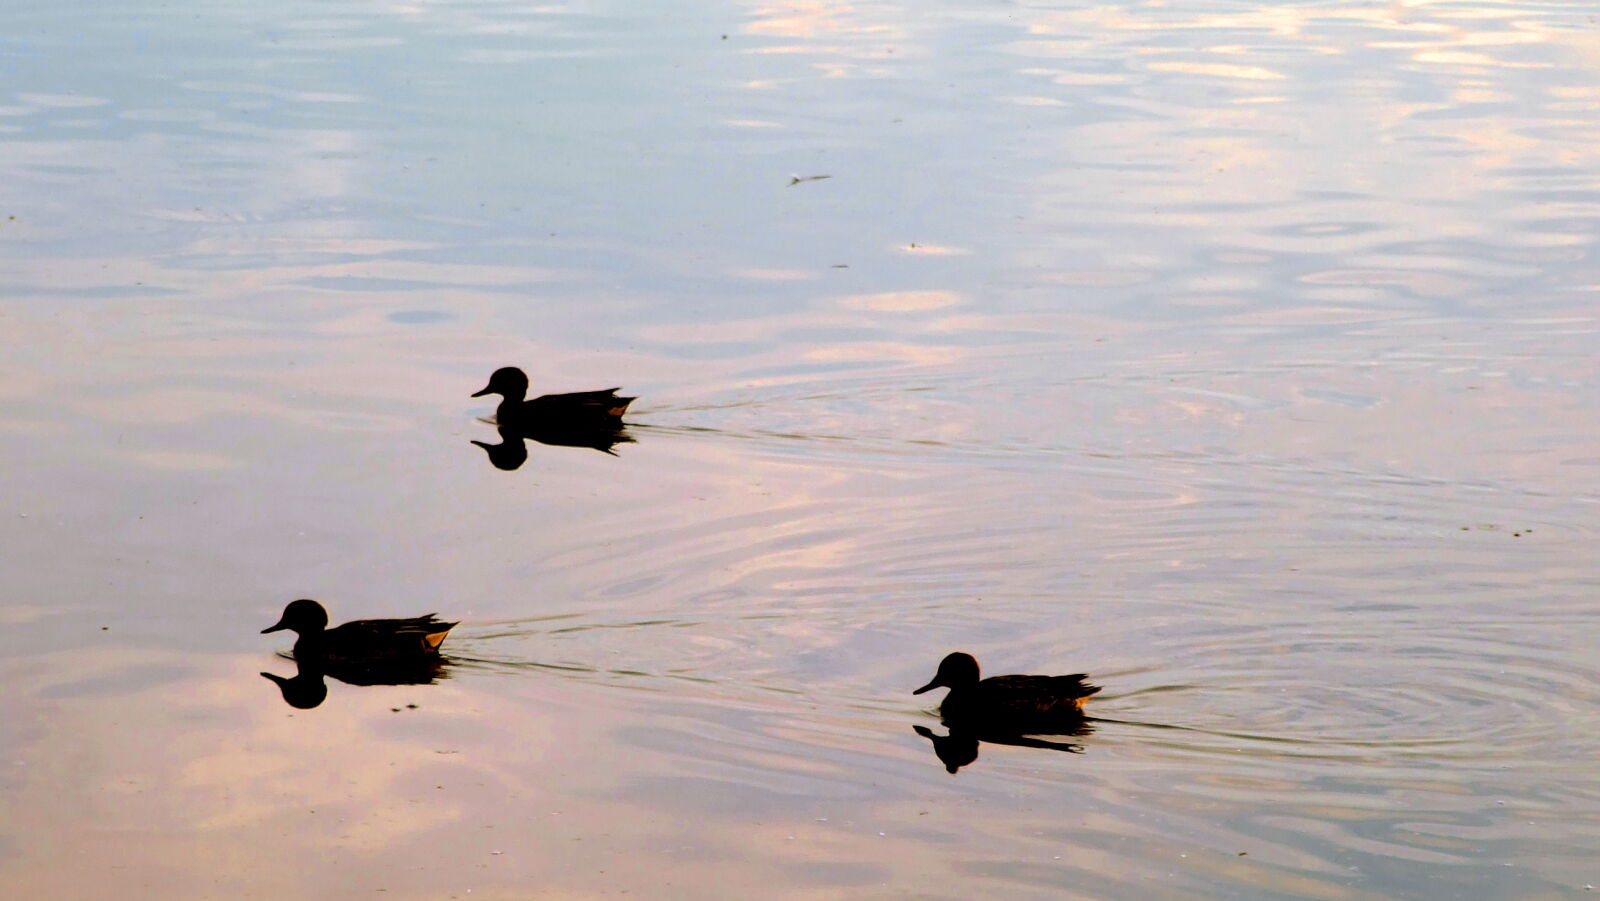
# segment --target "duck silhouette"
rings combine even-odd
[[[476,397],[492,394],[503,396],[496,410],[497,424],[522,429],[532,424],[540,423],[573,426],[619,426],[624,413],[635,397],[617,397],[618,388],[595,391],[545,395],[526,400],[529,383],[526,374],[517,367],[502,367],[491,375],[488,385],[471,396]]]
[[[265,634],[286,629],[298,633],[294,648],[294,659],[321,662],[325,667],[331,663],[382,665],[398,662],[424,660],[437,657],[439,648],[448,633],[457,623],[438,620],[434,614],[402,619],[376,619],[351,621],[329,630],[326,609],[314,599],[299,599],[290,603],[277,623],[261,631]]]
[[[937,687],[950,688],[938,710],[946,725],[960,725],[983,733],[1019,735],[1036,734],[1074,734],[1085,718],[1082,712],[1084,700],[1102,689],[1084,681],[1086,674],[1055,676],[1023,675],[1003,675],[980,679],[979,663],[969,654],[955,651],[943,659],[933,680],[912,693],[921,694]]]
[[[912,693],[918,695],[941,686],[949,689],[938,710],[949,733],[941,736],[921,724],[913,727],[915,732],[931,741],[935,753],[951,775],[977,759],[980,742],[1081,753],[1081,745],[1029,737],[1039,735],[1082,736],[1094,731],[1089,719],[1082,711],[1084,700],[1102,689],[1084,681],[1085,674],[1059,676],[1003,675],[982,679],[977,661],[972,655],[957,651],[944,657],[933,680]]]
[[[277,685],[285,703],[296,709],[312,709],[322,704],[327,695],[326,676],[354,686],[399,685],[416,685],[431,684],[448,677],[445,667],[452,661],[438,654],[422,658],[375,662],[370,660],[358,662],[309,658],[296,660],[297,672],[292,678],[264,671],[259,674]]]
[[[500,425],[497,429],[501,441],[498,445],[476,440],[470,442],[485,451],[492,465],[501,470],[514,472],[528,460],[527,439],[551,446],[590,448],[614,456],[613,447],[618,444],[632,443],[636,440],[626,433],[618,422],[615,426],[566,426],[546,424],[527,424],[521,427]]]

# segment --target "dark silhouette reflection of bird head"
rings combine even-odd
[[[401,685],[429,685],[449,677],[446,669],[452,662],[442,655],[412,660],[354,663],[328,660],[297,660],[297,673],[291,678],[267,672],[259,673],[278,686],[285,704],[297,709],[312,709],[323,703],[327,695],[326,676],[353,686]]]
[[[525,441],[530,440],[550,446],[589,448],[614,456],[614,447],[619,444],[634,443],[635,439],[619,426],[614,428],[587,426],[547,425],[497,426],[500,441],[497,445],[475,440],[470,442],[484,450],[493,466],[504,471],[515,471],[527,461],[528,455]]]
[[[326,699],[327,689],[322,672],[301,668],[294,677],[285,677],[263,671],[260,675],[274,682],[279,688],[285,703],[296,709],[311,709],[320,705]]]
[[[948,734],[940,736],[926,726],[916,725],[914,731],[931,742],[936,755],[950,774],[976,761],[979,755],[979,745],[983,742],[994,744],[1054,750],[1070,753],[1083,753],[1082,745],[1022,735],[1000,729],[986,728],[972,725],[952,724],[946,722]],[[1073,723],[1062,723],[1058,728],[1064,730],[1050,734],[1073,736],[1082,736],[1092,732],[1093,728],[1085,718]]]
[[[521,467],[529,457],[524,438],[503,428],[499,430],[502,441],[496,445],[474,439],[471,443],[485,450],[492,465],[503,471],[513,471]]]

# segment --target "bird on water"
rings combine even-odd
[[[978,661],[969,654],[955,651],[943,659],[933,680],[912,693],[918,695],[941,686],[950,689],[939,707],[941,718],[947,723],[977,724],[990,731],[1000,731],[1016,734],[1072,734],[1085,719],[1082,709],[1085,699],[1102,689],[1085,681],[1086,674],[1053,676],[1033,675],[1002,675],[981,679]]]
[[[555,424],[620,427],[622,416],[635,398],[617,396],[618,388],[595,391],[543,395],[530,399],[526,398],[529,384],[526,374],[517,367],[502,367],[491,375],[488,385],[471,396],[476,397],[492,394],[503,396],[496,410],[497,425],[514,428],[539,424]]]
[[[278,622],[261,631],[265,634],[287,629],[298,634],[293,653],[297,660],[367,662],[375,665],[437,656],[447,634],[458,623],[441,621],[432,613],[412,618],[355,620],[330,629],[328,615],[324,607],[313,599],[299,599],[288,604]]]

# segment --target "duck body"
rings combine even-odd
[[[984,732],[1018,734],[1077,734],[1085,719],[1082,709],[1085,699],[1102,689],[1086,682],[1086,674],[1054,676],[1030,675],[1002,675],[981,679],[977,661],[970,655],[958,652],[949,655],[943,660],[934,679],[913,693],[920,694],[937,687],[950,688],[939,709],[942,719],[948,724],[960,724],[979,728]]]
[[[1084,682],[1085,674],[1061,676],[1005,675],[986,678],[969,687],[952,689],[940,705],[941,716],[948,720],[999,720],[1045,718],[1062,714],[1081,717],[1084,699],[1101,689]]]
[[[438,656],[440,646],[448,633],[457,623],[441,621],[433,614],[410,618],[357,620],[329,629],[327,613],[319,602],[302,598],[289,604],[278,622],[263,630],[263,634],[287,629],[297,632],[294,654],[296,660],[384,665],[407,660],[420,660]]]
[[[528,381],[524,372],[516,367],[503,367],[492,374],[488,385],[471,396],[476,397],[499,393],[503,398],[496,410],[497,426],[518,429],[549,428],[554,425],[620,428],[622,416],[635,397],[618,397],[619,388],[559,394],[550,394],[527,399]]]

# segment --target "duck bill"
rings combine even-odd
[[[475,398],[487,395],[492,393],[491,388],[493,386],[486,386],[486,387],[474,393],[470,396]]]
[[[915,695],[919,695],[937,687],[941,684],[936,677],[936,679],[912,692]]]
[[[266,634],[282,630],[288,627],[286,625],[280,618],[280,621],[269,627],[262,630],[260,634]]]

